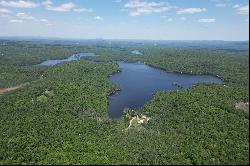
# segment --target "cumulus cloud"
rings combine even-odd
[[[44,3],[47,10],[55,11],[60,12],[67,12],[72,10],[72,9],[76,8],[76,5],[74,3],[70,2],[71,3],[66,3],[56,6],[52,6],[53,3],[51,1],[47,1]]]
[[[102,21],[104,18],[100,16],[96,16],[95,19],[98,20]]]
[[[219,3],[221,4],[217,4],[214,6],[219,7],[226,7],[228,5],[224,3]]]
[[[44,23],[48,23],[49,21],[48,20],[44,18],[40,19],[36,18],[35,17],[31,15],[26,13],[20,12],[21,13],[17,13],[15,14],[16,18],[15,20],[18,20],[17,22],[21,22],[19,20],[22,20],[23,23],[23,20],[35,21],[39,21]]]
[[[46,7],[53,5],[53,2],[50,0],[46,0],[42,2],[42,5]]]
[[[209,0],[212,2],[218,3],[222,3],[226,4],[230,2],[230,0]]]
[[[202,18],[204,19],[199,19],[198,22],[201,23],[211,23],[216,22],[216,19],[212,18]]]
[[[160,16],[161,18],[167,20],[168,22],[172,22],[173,20],[174,19],[170,17],[165,15]]]
[[[185,9],[179,9],[177,12],[177,14],[194,14],[208,11],[205,9],[207,8],[187,8]]]
[[[23,23],[23,20],[13,19],[8,21],[11,23]]]
[[[40,19],[36,18],[35,17],[31,15],[26,13],[20,12],[21,13],[17,13],[15,14],[16,18],[16,19],[13,20],[18,20],[17,22],[21,22],[19,20],[22,20],[22,23],[24,20],[35,21],[39,21],[44,23],[48,23],[49,21],[48,20],[44,18]]]
[[[237,4],[232,7],[235,8],[238,14],[245,15],[249,15],[249,4],[244,6],[244,5]]]
[[[166,5],[165,3],[161,2],[149,2],[138,0],[131,0],[125,4],[124,7],[125,10],[122,11],[128,11],[130,16],[139,16],[143,14],[147,14],[162,13],[166,11],[170,10],[171,7]]]
[[[232,0],[210,0],[210,2],[215,3],[215,7],[220,8],[228,7],[232,6],[231,1]]]
[[[132,11],[128,14],[131,16],[135,17],[136,16],[140,16],[141,14],[141,13],[134,11]]]
[[[158,2],[145,2],[147,1],[142,2],[139,0],[133,0],[129,1],[128,3],[126,3],[124,7],[127,8],[144,8],[155,7],[159,7],[164,5],[164,3],[162,2],[156,3]]]
[[[10,10],[2,8],[0,8],[0,14],[8,14],[12,13]]]
[[[75,4],[71,2],[67,3],[65,3],[58,5],[54,5],[54,3],[50,0],[46,0],[42,2],[42,4],[47,10],[59,12],[67,12],[71,11],[80,12],[93,12],[93,9],[84,8],[80,8]]]
[[[93,12],[93,9],[87,8],[78,8],[73,10],[76,12]]]
[[[48,20],[46,19],[40,19],[41,22],[48,22]]]
[[[2,0],[1,2],[0,0],[0,5],[7,7],[18,8],[35,8],[35,7],[39,6],[39,4],[29,1],[20,0],[16,1],[8,1]]]
[[[17,13],[16,16],[21,19],[30,20],[36,20],[35,17],[31,16],[31,15],[24,13]]]
[[[241,6],[242,5],[236,4],[232,7],[235,8],[237,8]]]

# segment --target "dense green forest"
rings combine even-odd
[[[238,45],[231,47],[232,43],[226,46],[210,47],[206,45],[198,48],[193,46],[161,44],[157,46],[149,43],[144,44],[138,43],[117,42],[113,44],[104,41],[97,43],[83,44],[45,42],[0,40],[0,89],[7,88],[29,82],[29,84],[17,90],[0,95],[0,164],[230,164],[249,164],[249,118],[245,111],[234,107],[237,102],[249,102],[249,49],[237,51]],[[153,100],[146,103],[144,107],[136,110],[125,110],[122,119],[112,119],[108,117],[108,95],[119,89],[117,86],[108,84],[108,76],[120,70],[115,61],[119,60],[133,62],[140,61],[152,66],[168,71],[196,74],[206,74],[217,75],[223,79],[224,83],[220,85],[210,84],[198,84],[189,89],[172,91],[162,91],[155,94]],[[101,56],[91,57],[85,57],[78,61],[64,63],[51,67],[37,67],[33,65],[49,59],[62,59],[79,52],[93,52]],[[143,115],[151,118],[147,123],[139,124],[136,121],[128,128],[133,117]],[[139,49],[144,55],[134,55],[130,53],[135,49]]]

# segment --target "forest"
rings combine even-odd
[[[231,42],[227,43],[160,43],[156,45],[150,42],[136,41],[102,41],[80,42],[76,44],[72,41],[20,41],[0,39],[0,90],[25,84],[21,88],[5,93],[0,93],[0,164],[106,164],[194,164],[249,165],[249,113],[242,109],[238,109],[234,106],[240,102],[249,103],[249,54],[248,43]],[[150,66],[159,68],[165,71],[192,74],[205,74],[217,76],[223,80],[223,84],[197,84],[188,89],[157,92],[152,99],[141,108],[134,110],[126,109],[122,118],[118,119],[113,119],[108,116],[108,96],[120,89],[117,85],[110,84],[108,80],[110,76],[121,70],[115,61],[136,62],[140,61]],[[93,52],[100,56],[90,57],[83,57],[78,61],[66,62],[51,67],[33,66],[43,61],[51,59],[62,59],[79,52]],[[148,123],[140,123],[134,120],[137,117],[149,117]],[[134,55],[130,52],[136,49],[141,51],[144,55]]]

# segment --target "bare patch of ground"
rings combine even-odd
[[[247,115],[249,118],[249,102],[243,103],[245,102],[238,102],[240,103],[236,103],[235,108],[238,109],[244,110],[244,111]]]
[[[131,119],[129,124],[128,128],[125,129],[125,131],[129,130],[131,128],[136,128],[142,126],[144,124],[148,123],[148,121],[152,118],[145,116],[147,115],[139,115],[139,116],[137,115]]]
[[[4,88],[5,89],[0,89],[0,95],[3,94],[11,92],[25,86],[29,84],[30,83],[25,83],[14,87]]]

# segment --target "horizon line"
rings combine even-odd
[[[139,39],[133,38],[103,38],[99,37],[93,38],[83,38],[65,37],[60,37],[42,36],[0,36],[0,39],[9,38],[18,38],[35,39],[43,39],[66,40],[119,40],[136,41],[216,41],[233,42],[249,42],[249,38],[248,40],[232,40],[214,39],[143,39],[137,38]]]

